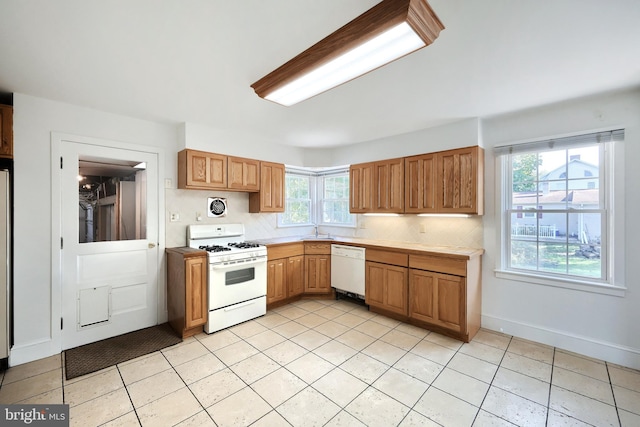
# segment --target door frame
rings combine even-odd
[[[63,141],[74,143],[85,144],[120,149],[145,152],[157,155],[158,161],[158,180],[157,184],[158,200],[157,225],[158,223],[157,262],[158,269],[157,276],[157,323],[165,323],[168,316],[166,301],[166,275],[163,261],[164,257],[166,236],[165,215],[165,200],[163,167],[165,160],[165,151],[162,147],[136,144],[99,138],[89,137],[57,132],[51,132],[51,271],[51,349],[58,353],[62,351],[62,331],[61,327],[62,311],[62,273],[63,255],[60,245],[62,237],[62,210],[60,168],[61,148]]]

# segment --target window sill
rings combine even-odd
[[[575,290],[585,292],[595,293],[619,297],[624,297],[626,293],[627,288],[623,286],[615,286],[594,282],[583,281],[568,279],[561,279],[526,273],[502,270],[495,269],[494,271],[496,278],[507,279],[522,282]]]

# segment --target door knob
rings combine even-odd
[[[156,246],[156,244],[154,243],[149,243],[148,246],[149,249],[155,248]]]

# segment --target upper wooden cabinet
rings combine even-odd
[[[195,189],[208,190],[212,189],[249,192],[258,192],[260,188],[260,161],[251,159],[230,156],[188,149],[178,152],[178,189]]]
[[[401,213],[404,209],[404,160],[401,158],[388,160],[350,165],[350,213]]]
[[[454,213],[483,214],[484,150],[478,146],[464,148],[436,153],[436,174],[437,178],[436,185],[436,211],[440,213]]]
[[[374,208],[373,199],[374,163],[363,163],[363,164],[350,165],[350,207],[349,209],[351,213],[363,213],[372,212]]]
[[[414,156],[405,158],[405,186],[404,211],[407,213],[432,213],[436,211],[436,189],[435,185],[436,181],[436,153]]]
[[[249,197],[249,213],[270,212],[284,212],[285,206],[285,167],[283,164],[267,162],[260,162],[260,189],[259,193],[252,193]]]
[[[228,156],[227,158],[228,178],[227,185],[229,190],[257,192],[260,188],[260,162],[257,160]]]
[[[395,159],[353,165],[350,167],[351,213],[450,213],[483,214],[483,198],[484,150],[478,146],[464,148]]]
[[[372,197],[373,198],[374,212],[383,213],[404,213],[404,158],[399,158],[384,161],[374,162],[374,191]]]
[[[13,158],[13,108],[10,106],[0,105],[0,157],[7,158]]]
[[[211,153],[187,149],[178,152],[178,188],[185,189],[227,189],[227,156]]]

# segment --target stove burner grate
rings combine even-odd
[[[205,250],[209,252],[218,252],[229,251],[232,249],[231,248],[219,245],[202,245],[204,246],[199,246],[199,249]]]
[[[228,246],[240,249],[244,249],[257,248],[261,246],[261,245],[255,243],[241,242],[238,242],[234,243],[228,243]]]

